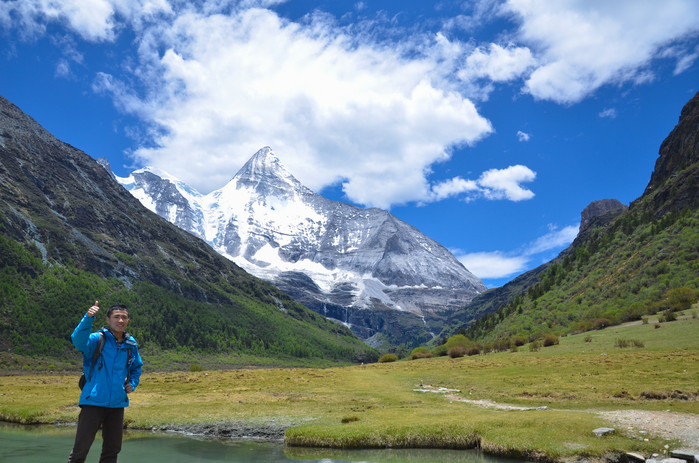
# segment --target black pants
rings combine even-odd
[[[69,458],[69,463],[81,463],[85,461],[100,425],[102,425],[102,434],[103,442],[100,463],[106,463],[117,462],[117,456],[121,449],[122,444],[124,408],[111,408],[83,405],[79,417],[74,446]]]

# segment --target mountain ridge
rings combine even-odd
[[[486,289],[483,283],[469,272],[448,250],[413,227],[379,208],[364,209],[322,197],[304,186],[283,166],[270,148],[266,147],[256,152],[225,186],[206,195],[199,194],[168,174],[161,177],[142,169],[119,181],[146,206],[186,230],[204,239],[215,249],[248,271],[271,282],[315,311],[350,326],[364,340],[378,334],[387,335],[393,343],[416,343],[415,336],[422,342],[439,330],[446,314]],[[404,326],[408,335],[390,327],[394,322]],[[385,315],[394,309],[401,314]]]
[[[343,327],[332,323],[306,309],[273,286],[250,275],[214,251],[201,240],[169,223],[147,209],[113,179],[101,165],[85,153],[57,139],[12,103],[0,96],[0,253],[3,257],[0,269],[0,284],[3,296],[3,316],[0,320],[0,343],[3,348],[57,354],[70,347],[68,336],[56,338],[55,333],[70,333],[81,308],[99,298],[103,304],[127,301],[139,319],[132,332],[146,347],[208,349],[224,352],[244,351],[273,356],[282,354],[303,357],[324,356],[344,361],[370,358],[374,353]]]

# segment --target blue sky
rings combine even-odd
[[[383,207],[445,246],[490,287],[498,286],[554,257],[575,238],[582,209],[596,199],[615,198],[627,204],[641,195],[649,179],[662,141],[676,124],[681,108],[699,89],[699,3],[695,0],[593,0],[421,1],[202,0],[195,2],[167,0],[2,0],[0,4],[0,92],[60,139],[96,158],[105,156],[120,177],[148,164],[163,169],[205,193],[223,186],[258,149],[270,145],[283,164],[304,184],[327,197],[366,207]]]

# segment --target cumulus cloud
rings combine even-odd
[[[450,159],[452,147],[472,144],[493,131],[489,122],[479,114],[473,103],[455,91],[442,88],[428,77],[435,64],[428,59],[405,59],[393,49],[376,45],[358,45],[340,31],[317,21],[310,27],[283,20],[270,10],[250,9],[231,15],[209,15],[194,11],[181,15],[142,41],[139,75],[148,76],[146,96],[115,93],[114,97],[152,123],[157,135],[152,146],[139,148],[133,153],[138,162],[166,170],[204,192],[220,187],[235,174],[235,170],[260,148],[268,144],[301,182],[316,190],[339,181],[348,199],[361,204],[387,208],[394,204],[429,199],[432,192],[425,176],[432,164]],[[96,87],[109,91],[118,87],[115,76],[102,76]]]
[[[450,197],[457,196],[463,193],[478,192],[481,190],[477,182],[470,180],[465,180],[459,176],[445,181],[441,182],[433,186],[432,189],[433,194],[432,199],[436,201]]]
[[[492,200],[508,200],[516,202],[533,198],[535,193],[522,187],[520,183],[533,181],[537,174],[525,166],[516,165],[501,169],[491,169],[485,172],[476,180],[468,180],[458,177],[439,182],[432,186],[431,192],[424,202],[436,201],[465,194],[465,201],[471,201],[480,198]]]
[[[529,48],[509,45],[505,47],[493,43],[486,48],[477,48],[466,60],[466,67],[459,72],[459,77],[465,80],[475,77],[478,78],[487,78],[495,82],[500,82],[509,81],[520,77],[524,72],[536,63]]]
[[[661,3],[650,0],[620,0],[612,2],[591,2],[584,0],[568,0],[553,2],[542,0],[507,0],[505,7],[520,23],[517,35],[521,45],[532,48],[538,62],[537,66],[526,79],[524,90],[534,97],[564,103],[575,103],[586,97],[602,85],[629,82],[640,83],[652,78],[651,61],[660,56],[669,45],[699,31],[699,3],[692,0],[671,0]],[[678,62],[678,69],[686,68]]]
[[[483,173],[477,183],[483,188],[484,196],[489,199],[507,199],[513,201],[520,201],[530,199],[534,197],[534,193],[530,190],[523,188],[520,184],[523,182],[532,182],[535,178],[537,174],[527,167],[522,165],[517,165],[502,169],[491,169]]]
[[[480,113],[472,101],[485,101],[497,84],[518,85],[535,98],[570,104],[582,100],[603,85],[631,82],[637,84],[653,80],[653,59],[676,59],[675,73],[685,71],[698,56],[682,39],[699,32],[699,4],[694,0],[621,0],[612,2],[521,0],[480,0],[464,8],[469,15],[444,19],[444,29],[407,34],[394,27],[382,35],[366,23],[344,28],[328,14],[313,13],[294,23],[267,9],[285,0],[173,2],[166,0],[7,0],[0,3],[0,24],[31,37],[45,33],[48,22],[60,23],[87,42],[113,42],[128,27],[134,36],[134,53],[122,63],[127,75],[98,73],[92,88],[111,95],[117,107],[142,119],[137,133],[140,146],[132,152],[135,164],[150,164],[167,171],[205,192],[222,186],[251,155],[268,144],[301,182],[316,190],[338,183],[351,202],[386,208],[402,203],[434,201],[454,196],[521,201],[535,196],[521,184],[533,181],[536,175],[524,165],[490,170],[474,181],[457,177],[432,184],[428,179],[433,164],[448,161],[457,148],[472,145],[493,132],[490,122]],[[513,28],[498,35],[499,43],[462,42],[452,32],[460,28],[473,29],[495,19]],[[70,76],[72,59],[67,58],[58,64],[57,75]],[[354,12],[367,10],[365,2],[356,2]],[[518,138],[525,142],[529,134],[519,131]]]

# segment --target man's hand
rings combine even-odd
[[[88,309],[87,314],[89,317],[93,317],[97,314],[100,309],[98,306],[98,301],[96,300],[93,306]]]
[[[127,382],[125,385],[125,390],[127,394],[130,394],[133,390],[132,384]]]

